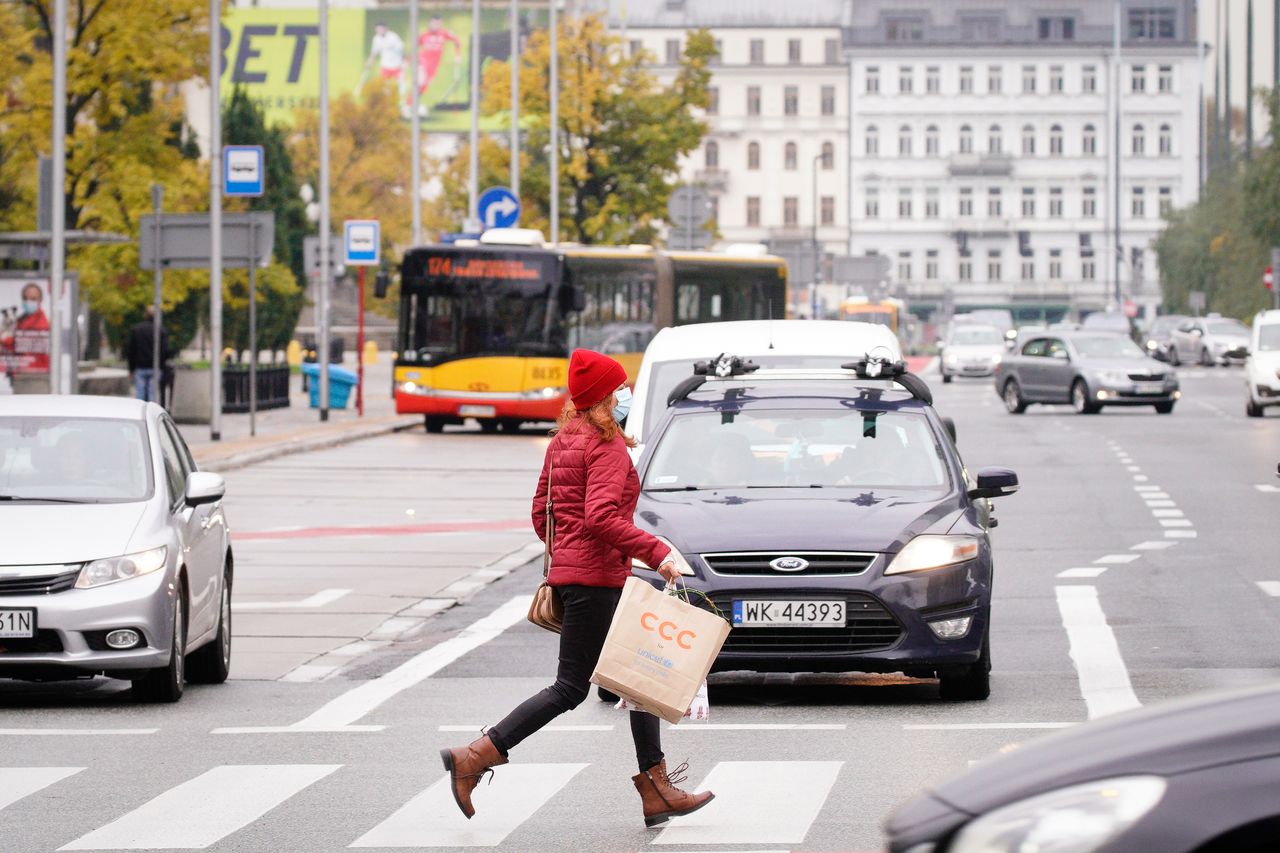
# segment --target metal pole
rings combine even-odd
[[[66,0],[55,0],[52,39],[53,91],[52,108],[52,161],[50,267],[50,285],[47,315],[50,329],[49,338],[49,393],[57,394],[62,392],[62,334],[61,299],[65,274],[65,202],[66,132],[66,33],[67,29]]]
[[[329,379],[330,340],[329,317],[329,302],[331,274],[330,171],[328,51],[328,0],[319,0],[320,83],[319,150],[319,196],[320,200],[319,239],[319,289],[317,311],[318,339],[319,393],[320,421],[327,421],[329,417],[330,390]],[[414,113],[418,112],[414,103]]]
[[[162,282],[163,278],[161,258],[161,237],[162,233],[161,218],[163,203],[163,186],[159,184],[152,184],[152,194],[154,221],[154,231],[156,252],[153,276],[153,310],[152,373],[151,384],[148,390],[147,399],[151,400],[154,395],[163,406],[163,393],[156,393],[151,389],[162,389],[161,372],[162,367],[161,340],[163,325],[162,294]]]
[[[510,54],[511,76],[510,179],[512,192],[518,200],[520,195],[520,144],[519,121],[519,75],[520,65],[518,0],[511,0],[511,15]]]
[[[1272,48],[1273,56],[1273,87],[1280,87],[1280,0],[1274,0],[1273,5],[1273,44]],[[1277,296],[1280,299],[1280,288],[1276,288]]]
[[[1115,143],[1114,200],[1114,295],[1118,311],[1121,303],[1121,264],[1124,250],[1121,240],[1121,215],[1122,211],[1121,190],[1121,163],[1122,157],[1121,140],[1122,91],[1121,72],[1121,0],[1114,0],[1114,23],[1113,46],[1116,72],[1115,76],[1115,118],[1114,133]]]
[[[1224,38],[1224,67],[1223,78],[1224,100],[1224,151],[1225,161],[1229,166],[1234,160],[1231,137],[1232,133],[1233,119],[1231,107],[1231,70],[1230,47],[1230,2],[1227,2],[1225,11]]]
[[[816,308],[818,303],[817,294],[817,288],[820,281],[821,253],[819,248],[818,229],[819,208],[818,203],[818,169],[823,155],[819,154],[814,157],[812,171],[813,179],[812,222],[813,262],[814,266],[813,281],[813,298],[811,302],[811,319],[818,319]]]
[[[359,417],[363,417],[364,410],[363,405],[363,388],[364,368],[363,363],[364,339],[364,315],[366,266],[362,265],[358,268],[358,309],[357,356],[357,413]]]
[[[248,317],[249,323],[248,338],[250,350],[249,379],[249,419],[251,436],[256,436],[257,380],[258,344],[257,338],[256,277],[257,258],[256,243],[257,219],[252,213],[250,219],[249,258],[249,302]]]
[[[222,246],[222,156],[220,90],[221,60],[220,27],[221,0],[210,0],[209,46],[210,56],[210,213],[211,239],[210,282],[211,405],[210,424],[211,440],[218,441],[221,437],[222,391],[222,271],[223,267]]]
[[[1245,125],[1245,157],[1246,161],[1250,160],[1252,155],[1253,135],[1253,55],[1254,33],[1253,0],[1248,0],[1246,9],[1246,82]]]
[[[413,246],[422,245],[421,192],[421,120],[419,108],[419,65],[417,59],[419,28],[419,0],[410,0],[409,11],[411,52],[410,61],[410,95],[411,147],[412,220],[411,241]]]
[[[479,130],[478,125],[480,90],[480,0],[472,0],[472,31],[470,65],[470,120],[468,198],[468,214],[473,224],[478,221],[478,208]]]
[[[550,60],[549,134],[550,208],[550,239],[553,246],[559,243],[559,163],[558,118],[559,83],[558,76],[558,38],[557,5],[560,0],[549,0]]]
[[[1206,138],[1207,126],[1205,111],[1205,90],[1204,79],[1205,43],[1201,29],[1203,21],[1203,15],[1197,15],[1196,24],[1198,96],[1198,189],[1197,198],[1201,195],[1207,176],[1207,142]]]

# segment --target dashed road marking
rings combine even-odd
[[[1063,624],[1068,636],[1070,656],[1076,667],[1082,695],[1087,706],[1089,719],[1093,719],[1141,706],[1134,692],[1114,634],[1099,603],[1096,586],[1056,586],[1055,592]]]
[[[1163,519],[1158,519],[1160,524],[1167,528],[1188,528],[1193,526],[1191,521],[1186,519],[1173,519],[1161,518]]]
[[[1276,597],[1280,597],[1280,581],[1256,581],[1257,584],[1261,590],[1270,596]]]
[[[1140,474],[1133,475],[1133,480],[1136,482],[1145,482],[1149,480],[1148,476]]]
[[[1184,516],[1184,513],[1179,509],[1152,509],[1152,515],[1157,518],[1180,518]]]
[[[1199,537],[1197,531],[1193,530],[1165,530],[1164,534],[1167,538],[1184,539],[1191,539]]]
[[[1147,551],[1152,550],[1164,550],[1175,546],[1177,542],[1161,541],[1145,541],[1131,547],[1131,550]]]
[[[0,767],[0,810],[21,799],[82,771],[87,768],[81,767]]]
[[[1255,484],[1255,488],[1259,491],[1265,493],[1280,493],[1280,488],[1272,484]]]
[[[1135,491],[1142,492],[1153,492],[1160,491],[1160,487],[1156,485],[1139,485],[1133,487]]]
[[[1148,508],[1152,509],[1161,508],[1171,508],[1176,507],[1176,502],[1166,499],[1158,499],[1148,498],[1144,500]]]
[[[1100,576],[1107,571],[1107,567],[1103,566],[1096,566],[1094,567],[1080,567],[1067,569],[1058,573],[1055,577],[1062,578],[1095,578]]]
[[[1104,565],[1121,565],[1130,563],[1138,559],[1142,556],[1138,554],[1110,554],[1099,558],[1094,561],[1095,564]]]

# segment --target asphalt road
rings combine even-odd
[[[230,475],[229,514],[238,536],[237,633],[233,680],[219,687],[193,687],[175,707],[137,706],[122,685],[104,680],[46,685],[0,684],[0,850],[207,848],[220,851],[338,851],[349,847],[527,851],[875,850],[885,812],[923,786],[990,754],[1087,719],[1197,691],[1280,678],[1280,480],[1280,417],[1245,419],[1239,369],[1182,370],[1185,397],[1171,417],[1138,410],[1077,417],[1065,407],[1034,407],[1023,416],[1007,416],[987,381],[933,382],[938,410],[956,419],[961,451],[970,470],[994,463],[1018,470],[1024,488],[997,505],[993,694],[987,702],[943,703],[933,682],[881,676],[722,676],[711,685],[712,722],[663,729],[667,755],[719,795],[712,806],[663,830],[645,830],[629,777],[634,771],[626,718],[594,699],[521,746],[476,797],[478,817],[464,822],[448,798],[436,751],[471,738],[553,677],[556,638],[524,623],[523,610],[538,576],[523,524],[544,438],[534,431],[518,436],[400,434],[250,468]]]

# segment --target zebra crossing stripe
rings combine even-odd
[[[685,817],[673,819],[652,843],[658,844],[698,844],[713,845],[738,844],[787,844],[802,843],[827,798],[844,762],[837,761],[750,761],[746,762],[720,762],[694,790],[712,790],[717,797],[699,811]]]
[[[447,775],[409,801],[389,817],[350,845],[354,848],[454,848],[498,846],[515,830],[553,797],[587,764],[556,763],[511,765],[499,769],[495,784],[479,787],[473,795],[478,814],[470,821],[464,817],[453,799],[450,780]]]
[[[87,768],[81,767],[0,767],[0,809],[5,808],[13,803],[42,789],[82,771]]]
[[[256,820],[302,790],[339,769],[342,765],[304,765],[225,765],[216,767],[161,794],[138,808],[70,843],[59,850],[203,849]]]

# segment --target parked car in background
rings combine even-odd
[[[1012,313],[1006,309],[977,309],[961,314],[956,314],[953,318],[953,325],[966,324],[974,324],[991,326],[998,329],[1007,342],[1012,342],[1017,333]]]
[[[1185,362],[1194,362],[1206,366],[1227,365],[1233,361],[1242,363],[1248,355],[1249,339],[1249,329],[1237,320],[1211,316],[1204,318],[1190,318],[1178,326],[1173,333],[1170,348],[1170,362],[1175,366]]]
[[[1142,343],[1148,354],[1154,358],[1163,361],[1170,361],[1170,348],[1174,331],[1183,323],[1191,318],[1183,315],[1162,315],[1154,319],[1146,332]]]
[[[86,396],[23,395],[7,398],[0,408],[0,516],[7,532],[0,554],[0,678],[52,680],[98,675],[131,680],[135,696],[146,701],[177,701],[186,682],[221,683],[227,678],[231,657],[232,544],[222,505],[225,486],[221,475],[200,471],[168,415],[158,405],[130,399]]]
[[[1249,417],[1262,417],[1266,408],[1280,405],[1280,310],[1268,310],[1256,315],[1253,322],[1248,357],[1245,364],[1245,378],[1247,399],[1246,412]]]
[[[1011,414],[1022,414],[1031,403],[1070,403],[1079,414],[1094,414],[1104,406],[1152,405],[1159,414],[1170,414],[1180,396],[1179,383],[1173,370],[1148,356],[1127,337],[1113,332],[1081,331],[1047,332],[1029,340],[1014,353],[1007,355],[996,368],[994,386]]]
[[[1006,351],[1006,339],[1001,331],[993,326],[973,324],[960,324],[953,327],[939,350],[939,369],[944,383],[951,383],[954,376],[965,376],[984,377],[992,375],[994,368]]]
[[[1103,312],[1099,311],[1088,314],[1082,319],[1079,328],[1086,331],[1105,332],[1112,332],[1125,335],[1131,339],[1137,340],[1136,328],[1132,319],[1121,312]]]

